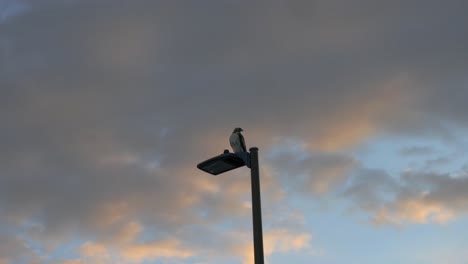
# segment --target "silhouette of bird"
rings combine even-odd
[[[242,128],[235,128],[229,139],[231,147],[235,153],[240,152],[247,152],[245,142],[243,135],[239,132],[243,132]]]

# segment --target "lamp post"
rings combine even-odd
[[[251,171],[251,181],[252,203],[253,229],[254,254],[255,264],[264,264],[263,243],[262,227],[261,208],[260,187],[258,153],[258,148],[252,147],[249,152],[228,153],[230,152],[226,149],[223,154],[209,159],[198,164],[197,167],[202,170],[213,175],[218,175],[223,173],[240,167],[247,166]]]

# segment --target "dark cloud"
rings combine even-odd
[[[383,170],[361,169],[358,173],[356,177],[351,178],[351,183],[344,192],[345,196],[356,200],[355,204],[366,210],[374,210],[379,207],[379,205],[392,198],[397,188],[398,190],[398,183]]]
[[[406,156],[425,156],[433,154],[437,153],[435,152],[437,151],[433,148],[429,146],[415,146],[411,147],[406,147],[400,150],[400,154]]]
[[[28,261],[34,258],[34,254],[31,249],[26,247],[25,241],[17,234],[13,234],[12,230],[6,231],[4,230],[6,226],[4,222],[0,222],[3,226],[0,226],[0,263],[4,264],[11,263],[15,261]]]
[[[309,151],[306,144],[289,139],[280,141],[272,151],[272,155],[267,160],[267,161],[273,173],[282,181],[283,185],[292,189],[291,192],[302,191],[308,194],[312,193],[319,194],[325,194],[336,188],[344,183],[353,169],[358,164],[356,160],[348,155],[340,153]]]

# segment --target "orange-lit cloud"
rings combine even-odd
[[[311,250],[311,234],[302,233],[304,234],[293,232],[288,230],[274,229],[276,230],[271,230],[264,233],[264,254],[266,259],[274,253],[307,250]],[[254,260],[253,245],[251,241],[242,243],[233,246],[234,251],[240,256],[242,256],[242,264],[253,264]]]
[[[64,264],[81,264],[85,263],[85,261],[80,259],[73,259],[69,260],[65,260],[61,263]]]
[[[427,223],[431,222],[443,224],[451,220],[456,216],[451,209],[445,207],[444,205],[432,204],[429,202],[417,198],[397,201],[395,203],[378,210],[372,218],[372,221],[378,224],[394,224],[417,223]]]
[[[80,247],[80,254],[86,257],[96,258],[97,257],[107,257],[108,255],[107,251],[106,246],[100,244],[89,242],[87,242]]]
[[[398,177],[392,177],[381,171],[363,169],[357,174],[345,195],[354,199],[357,206],[371,213],[371,221],[377,224],[397,224],[395,225],[433,223],[444,224],[455,219],[468,211],[468,198],[464,190],[468,182],[466,175],[458,176],[443,175],[424,172],[408,172]]]
[[[118,245],[106,244],[91,242],[87,242],[80,247],[81,256],[91,261],[96,262],[102,261],[104,262],[116,259],[123,263],[140,263],[146,260],[151,260],[162,257],[167,258],[174,258],[183,259],[194,255],[193,251],[189,249],[181,247],[180,241],[173,239],[163,239],[165,240],[143,243],[141,243],[134,241],[127,243]]]
[[[167,240],[149,243],[137,244],[133,244],[121,249],[121,255],[126,259],[136,262],[140,262],[146,259],[150,259],[158,257],[167,257],[186,258],[191,256],[195,253],[188,249],[181,248],[180,242],[174,239],[169,239]]]
[[[369,89],[365,90],[366,95],[358,93],[349,95],[349,101],[342,104],[338,104],[335,109],[329,113],[324,113],[322,117],[318,121],[320,125],[316,128],[311,126],[311,132],[314,128],[318,130],[317,134],[313,133],[309,143],[309,148],[327,151],[338,151],[360,143],[367,139],[376,135],[383,127],[383,123],[390,121],[396,117],[401,118],[402,112],[408,101],[414,99],[411,93],[405,92],[412,86],[418,87],[416,83],[404,74],[398,74],[390,79],[380,83],[369,84]],[[313,125],[317,120],[309,120]]]

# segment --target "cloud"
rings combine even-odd
[[[266,259],[274,253],[288,252],[292,251],[295,252],[302,251],[306,251],[311,249],[311,238],[310,234],[303,233],[303,234],[297,232],[297,231],[278,229],[274,229],[268,231],[264,233],[264,238],[263,242],[264,246],[264,254]],[[239,242],[232,245],[232,249],[235,253],[237,255],[242,257],[242,263],[246,264],[250,264],[254,263],[254,258],[253,245],[251,241]],[[241,233],[234,236],[235,237],[250,237],[252,234],[245,234]],[[241,240],[250,240],[245,238],[244,238]]]
[[[290,234],[288,230],[275,230],[272,232],[270,232],[265,235],[265,250],[268,256],[274,252],[284,252],[295,251],[310,247],[310,242],[311,236],[308,234]]]
[[[372,214],[370,218],[375,224],[392,224],[401,225],[413,223],[437,223],[441,224],[446,223],[468,212],[468,197],[464,190],[467,184],[467,175],[462,175],[456,176],[424,172],[408,172],[404,173],[397,178],[394,178],[382,171],[365,169],[361,169],[356,175],[352,182],[344,193],[345,196],[353,199],[355,206],[360,208]]]
[[[401,199],[387,205],[377,211],[372,218],[372,221],[377,224],[393,224],[416,223],[426,223],[430,222],[439,223],[445,223],[454,218],[455,213],[448,209],[444,205],[440,205],[437,203],[433,203],[425,201],[421,198],[417,197],[406,199]]]
[[[191,251],[178,248],[180,242],[174,240],[169,240],[156,243],[134,244],[127,248],[123,249],[122,254],[125,258],[136,262],[140,262],[144,260],[149,258],[151,259],[157,257],[170,257],[185,258],[190,256],[193,254]]]
[[[433,154],[436,152],[432,147],[426,146],[414,146],[412,147],[406,147],[402,149],[401,149],[400,153],[405,156],[424,156]]]
[[[11,19],[23,13],[28,11],[30,7],[25,1],[24,1],[5,0],[0,2],[0,24],[5,22],[9,19]]]
[[[180,242],[174,239],[167,239],[165,240],[142,243],[132,243],[121,245],[117,247],[111,245],[99,244],[100,243],[87,242],[80,247],[81,257],[90,261],[96,262],[103,261],[101,262],[117,261],[120,263],[140,263],[144,261],[159,258],[172,258],[183,259],[193,255],[192,251],[180,247]],[[113,251],[117,250],[113,257],[111,256]]]
[[[62,263],[65,264],[80,264],[84,263],[83,260],[77,259],[74,259],[70,260],[66,260]]]
[[[295,149],[266,161],[265,201],[286,199],[288,190],[280,184],[289,173],[298,179],[287,187],[315,193],[326,193],[346,182],[348,172],[356,166],[356,161],[348,152],[354,147],[382,134],[441,137],[455,140],[452,126],[466,128],[466,58],[467,35],[463,34],[466,17],[458,1],[447,1],[442,8],[433,1],[425,1],[422,10],[420,4],[397,1],[383,4],[370,1],[306,1],[257,3],[209,1],[199,5],[170,1],[133,1],[117,6],[108,1],[86,1],[28,1],[29,11],[11,18],[12,11],[0,10],[0,116],[2,121],[0,161],[0,209],[11,230],[27,233],[28,238],[42,244],[41,253],[49,256],[62,244],[76,239],[115,247],[146,230],[152,242],[127,245],[128,255],[139,259],[178,255],[187,256],[198,253],[193,228],[199,228],[219,239],[219,232],[208,227],[248,219],[250,210],[244,206],[249,194],[248,179],[240,172],[213,179],[195,170],[195,164],[228,148],[227,137],[234,127],[241,126],[245,129],[249,146],[259,146],[263,156],[278,138],[294,138],[305,144],[305,157],[297,158]],[[387,203],[386,216],[428,204],[431,209],[420,218],[405,217],[410,220],[428,218],[427,214],[444,212],[446,189],[455,188],[449,183],[440,183],[440,189],[405,205]],[[224,240],[217,249],[221,253],[230,244]],[[282,242],[273,246],[273,251],[284,249]],[[167,247],[167,251],[156,251],[157,245]],[[24,222],[33,223],[33,227],[24,227]],[[276,175],[277,165],[284,171]],[[366,189],[361,182],[355,188]],[[177,239],[186,238],[182,246]],[[11,252],[6,258],[17,258]],[[462,195],[450,198],[463,200]],[[404,195],[398,191],[389,193]]]
[[[107,254],[105,246],[98,244],[87,242],[80,247],[80,253],[85,256],[88,257],[95,257],[104,255],[108,255]]]
[[[15,260],[21,260],[25,261],[31,258],[34,254],[27,246],[26,248],[25,241],[18,235],[11,235],[6,232],[0,232],[0,264],[7,264],[15,262]],[[2,223],[0,230],[5,228],[5,225]]]
[[[281,139],[271,150],[272,154],[268,161],[269,166],[270,166],[279,179],[283,179],[284,184],[296,190],[301,190],[306,193],[325,194],[333,190],[344,183],[352,170],[357,165],[357,161],[352,157],[345,154],[334,152],[325,152],[310,150],[309,146],[303,142],[292,139]]]

